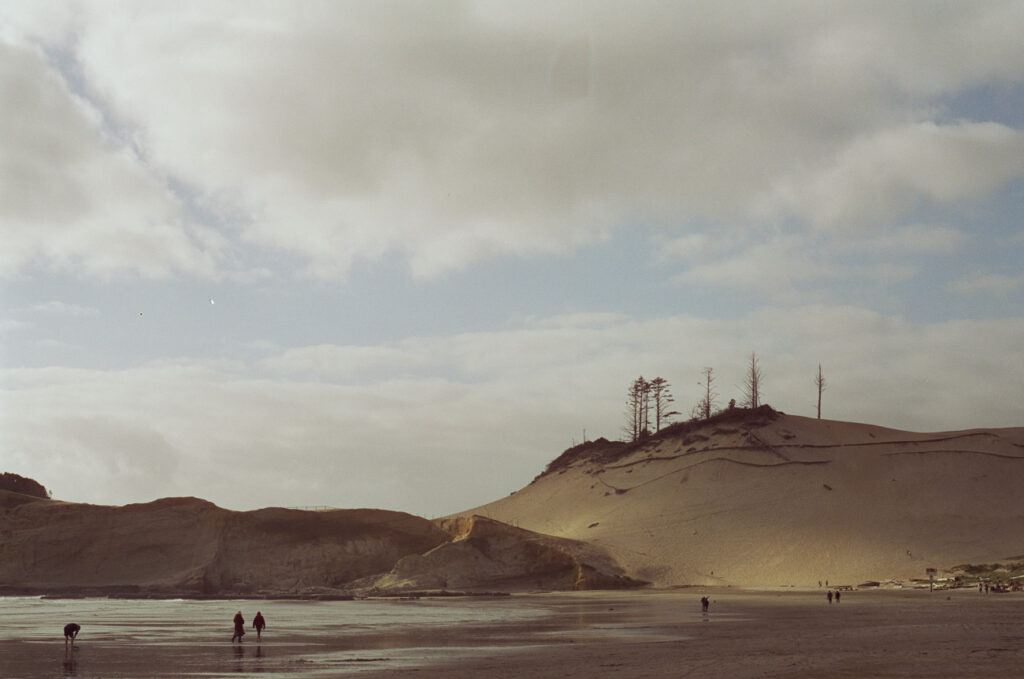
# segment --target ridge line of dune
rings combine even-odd
[[[763,450],[763,447],[755,446],[724,446],[716,448],[707,448],[690,452],[686,452],[675,455],[656,456],[648,457],[619,464],[610,464],[600,471],[622,469],[650,462],[667,462],[686,457],[709,453],[718,453],[728,451],[752,451]],[[804,464],[808,461],[793,460],[787,457],[779,455],[783,462],[779,464],[795,463]],[[825,462],[829,461],[813,461],[812,463]],[[715,458],[726,460],[731,458]],[[702,464],[709,460],[694,464]],[[776,466],[774,465],[762,465],[766,466]]]
[[[956,449],[950,450],[933,450],[911,451],[900,451],[885,453],[884,455],[888,457],[945,454],[964,454],[984,456],[988,456],[1002,459],[1018,461],[1024,461],[1024,457],[1020,456],[1008,455],[983,451],[977,451]]]
[[[773,444],[779,447],[801,449],[825,449],[849,447],[859,447],[901,445],[914,445],[943,442],[957,439],[979,437],[1002,439],[999,435],[989,432],[973,432],[975,433],[959,434],[941,437],[922,439],[902,439],[875,441],[869,441],[849,443],[807,444],[799,444],[785,443]],[[1024,448],[1020,443],[1010,443],[1014,446]]]
[[[830,460],[800,461],[787,461],[771,464],[763,464],[734,460],[730,458],[715,458],[708,460],[704,460],[664,474],[630,487],[620,487],[614,486],[605,481],[599,476],[604,470],[595,473],[595,478],[603,485],[619,494],[623,494],[645,486],[673,475],[679,474],[703,465],[715,462],[728,462],[739,465],[758,468],[773,468],[794,465],[814,465],[831,464]],[[630,465],[622,465],[621,467]]]

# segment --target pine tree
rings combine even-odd
[[[638,441],[649,433],[650,397],[651,386],[649,382],[640,375],[630,386],[627,392],[626,410],[627,422],[623,428],[630,441]]]
[[[679,411],[669,410],[670,404],[674,402],[674,398],[670,391],[668,381],[661,377],[657,377],[649,382],[651,404],[654,411],[655,425],[654,432],[660,431],[663,422],[667,423],[669,419],[680,414]]]

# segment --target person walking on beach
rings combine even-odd
[[[68,647],[69,641],[72,645],[81,628],[77,623],[69,623],[64,626],[63,631],[65,639],[66,648]]]
[[[838,589],[835,593],[835,602],[838,604],[840,601],[840,592]]]
[[[237,638],[240,643],[245,633],[244,627],[245,621],[240,611],[238,611],[234,617],[233,621],[234,623],[234,633],[231,640],[233,644],[236,638]]]
[[[828,590],[827,594],[827,598],[830,605],[831,604],[833,599],[833,592],[830,590]]]
[[[702,610],[702,612],[708,612],[709,608],[709,602],[710,604],[708,597],[705,596],[701,598]]]
[[[255,628],[257,632],[258,643],[261,639],[261,635],[262,631],[266,626],[265,620],[260,611],[258,611],[253,620],[253,628]]]

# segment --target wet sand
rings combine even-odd
[[[712,607],[707,618],[666,620],[664,607],[652,617],[651,601],[601,602],[581,606],[580,614],[599,629],[597,635],[574,625],[571,614],[554,622],[560,626],[558,643],[538,647],[526,653],[469,658],[443,666],[421,668],[413,675],[421,679],[472,677],[666,677],[751,679],[755,677],[897,677],[1000,678],[1024,676],[1024,594],[984,595],[969,591],[939,592],[848,592],[838,604],[828,604],[823,590],[803,593],[711,593]],[[660,595],[665,600],[699,609],[699,594]],[[363,677],[385,677],[391,673],[372,673]]]
[[[422,679],[472,677],[710,677],[1007,677],[1024,675],[1024,594],[983,595],[976,592],[874,591],[845,593],[840,604],[827,604],[824,591],[782,592],[710,591],[711,609],[705,617],[700,611],[701,589],[623,593],[589,593],[522,595],[473,605],[502,607],[511,614],[522,608],[531,614],[467,624],[430,624],[395,628],[304,632],[300,625],[271,626],[260,645],[251,632],[242,644],[178,634],[170,644],[156,638],[133,644],[110,639],[89,639],[86,627],[74,653],[65,654],[63,640],[0,640],[0,674],[5,677],[195,677],[199,676],[330,677],[357,674],[360,678],[414,676]],[[274,604],[263,602],[264,612]]]

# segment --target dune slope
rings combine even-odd
[[[600,441],[570,449],[527,487],[499,501],[467,511],[545,534],[588,542],[606,549],[632,577],[663,585],[811,586],[826,580],[833,584],[925,578],[925,568],[947,569],[959,563],[999,561],[1024,553],[1024,428],[928,433],[912,433],[867,425],[789,416],[764,408],[754,411],[739,410],[702,425],[678,425],[636,446]]]
[[[440,524],[454,538],[422,555],[407,556],[400,560],[390,572],[368,584],[375,589],[394,591],[454,589],[467,591],[484,589],[505,591],[538,589],[553,590],[615,589],[641,586],[647,584],[625,576],[623,570],[606,551],[589,543],[539,534],[479,516],[440,520]]]

